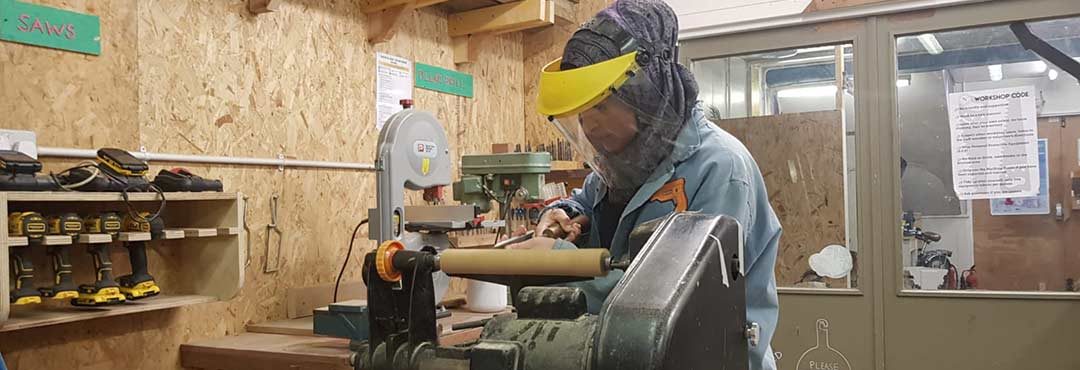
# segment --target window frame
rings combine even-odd
[[[855,91],[869,91],[873,68],[869,63],[875,52],[869,41],[870,24],[864,20],[852,20],[839,23],[813,24],[780,29],[751,31],[743,33],[680,41],[680,62],[692,70],[694,62],[705,60],[736,57],[772,51],[850,44],[852,48],[855,87]],[[870,199],[873,195],[870,191],[871,182],[869,141],[864,139],[869,131],[873,110],[868,106],[871,99],[857,92],[854,97],[855,127],[855,189],[848,189],[846,181],[844,186],[845,198],[845,223],[849,212],[848,205],[849,192],[855,192],[855,225],[847,225],[848,244],[854,234],[860,261],[855,268],[859,277],[859,283],[856,287],[844,288],[809,288],[776,286],[780,295],[861,296],[869,295],[876,282],[873,277],[876,249],[870,245],[871,213]]]
[[[958,31],[1005,25],[1018,21],[1033,22],[1080,17],[1080,2],[1073,3],[1040,1],[1038,6],[1025,5],[1012,2],[936,9],[922,12],[929,16],[919,17],[906,13],[875,17],[880,28],[875,33],[878,52],[876,57],[883,72],[877,75],[879,86],[889,86],[899,78],[897,46],[898,38],[926,33]],[[882,254],[884,268],[882,277],[886,287],[891,287],[896,297],[929,299],[944,298],[1040,300],[1080,300],[1080,292],[1024,291],[909,290],[903,288],[903,238],[901,229],[894,227],[877,234],[874,246],[883,246],[880,250],[893,252]],[[888,169],[886,173],[881,173],[882,183],[882,194],[891,195],[883,197],[878,225],[896,224],[903,211],[900,202],[900,127],[898,87],[881,89],[879,93],[886,101],[882,119],[890,124],[887,130],[875,137],[881,158],[887,158],[878,168]]]

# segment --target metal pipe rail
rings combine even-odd
[[[275,158],[212,156],[160,153],[141,151],[132,151],[132,155],[145,161],[179,162],[184,163],[222,164],[237,165],[266,166],[277,167],[282,170],[287,167],[306,168],[341,169],[364,171],[375,171],[375,165],[366,163],[321,161],[289,159],[280,154]],[[38,147],[38,155],[45,157],[72,158],[91,159],[96,158],[96,150],[84,149],[49,147]]]

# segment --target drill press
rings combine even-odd
[[[491,200],[498,201],[501,205],[508,196],[520,191],[527,202],[543,201],[541,191],[545,183],[545,175],[550,173],[551,155],[545,152],[537,153],[513,153],[482,155],[463,155],[461,159],[461,180],[454,183],[453,190],[453,199],[464,204],[470,204],[476,207],[479,213],[488,213],[491,209]]]

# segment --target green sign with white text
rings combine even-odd
[[[0,0],[0,39],[9,41],[94,55],[100,55],[100,20],[98,16],[80,13],[12,0]]]
[[[415,87],[437,91],[469,98],[473,98],[473,78],[471,75],[420,63],[415,63]]]

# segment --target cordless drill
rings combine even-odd
[[[47,246],[47,253],[52,261],[53,277],[54,286],[47,288],[38,288],[43,296],[58,300],[65,299],[77,298],[79,294],[72,277],[72,266],[70,262],[69,245]],[[84,228],[83,221],[76,213],[67,213],[48,217],[48,235],[63,235],[70,236],[73,241],[77,241]]]
[[[109,243],[90,244],[87,249],[93,260],[96,273],[96,281],[92,284],[79,285],[79,296],[72,300],[72,304],[78,306],[93,306],[119,304],[125,302],[125,297],[120,291],[119,286],[114,280],[112,274],[112,264],[110,258]],[[113,238],[117,237],[122,228],[122,219],[116,212],[106,212],[99,214],[91,215],[84,220],[85,232],[93,234],[110,234]]]
[[[40,243],[44,237],[46,230],[46,224],[44,218],[38,212],[15,212],[10,214],[8,219],[9,235],[19,237],[26,236],[29,242],[27,246],[13,246],[9,247],[14,286],[10,294],[10,303],[18,305],[41,303],[40,293],[33,288],[34,268],[30,256],[30,245]]]
[[[148,273],[146,249],[146,243],[142,241],[135,241],[124,244],[129,252],[129,258],[132,274],[121,276],[116,279],[120,285],[120,291],[130,300],[135,300],[160,294],[160,288],[156,284],[153,277]],[[158,235],[164,230],[164,222],[160,216],[152,217],[149,212],[141,212],[135,215],[130,214],[124,217],[124,226],[127,231],[140,232],[149,232],[153,235]]]

